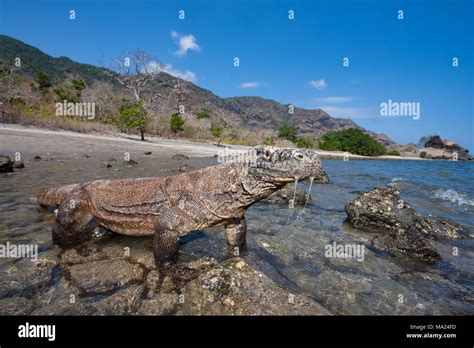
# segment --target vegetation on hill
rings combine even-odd
[[[385,148],[379,143],[371,138],[359,129],[352,128],[346,130],[326,133],[323,137],[322,141],[319,145],[321,149],[331,151],[346,151],[354,154],[370,156],[374,156],[383,155],[385,152]]]
[[[128,103],[119,108],[119,114],[118,123],[119,127],[123,129],[130,130],[138,129],[140,132],[142,141],[145,140],[144,136],[145,130],[151,121],[151,117],[148,111],[144,108],[143,102],[138,101]]]
[[[395,150],[387,150],[386,152],[385,150],[385,155],[398,156],[400,156],[401,155],[399,151]]]
[[[175,133],[182,132],[185,121],[178,113],[175,113],[171,115],[170,120],[170,128],[173,133]]]
[[[196,118],[199,119],[209,118],[211,115],[210,116],[210,111],[208,110],[204,110],[196,113]]]
[[[125,71],[113,70],[76,62],[66,57],[53,58],[36,48],[4,35],[0,35],[0,101],[3,109],[9,113],[10,121],[40,126],[52,125],[61,128],[63,122],[65,128],[78,127],[78,131],[95,128],[99,129],[117,126],[123,131],[140,130],[142,137],[144,132],[159,136],[184,137],[196,140],[209,140],[217,138],[223,142],[242,145],[275,144],[279,138],[293,142],[296,146],[306,148],[318,148],[318,138],[328,131],[335,131],[358,126],[350,120],[334,118],[322,110],[295,108],[289,123],[288,107],[273,100],[256,97],[241,97],[221,98],[209,91],[191,83],[162,72],[154,74],[153,78]],[[71,102],[95,102],[96,117],[90,120],[75,118],[55,117],[55,103],[64,100]],[[138,108],[128,105],[130,99],[144,101],[143,107],[148,111],[146,121],[133,112]],[[147,56],[145,52],[136,51],[137,58],[128,71],[145,71],[133,68]],[[169,116],[178,110],[183,113],[179,115]]]
[[[279,127],[278,133],[279,137],[293,142],[296,140],[297,129],[296,127],[285,124]]]

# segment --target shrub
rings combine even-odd
[[[297,139],[296,138],[297,128],[293,126],[287,125],[283,125],[279,127],[279,137],[282,138],[289,140],[293,142]]]
[[[262,142],[262,144],[269,146],[271,146],[275,145],[275,141],[273,137],[271,136],[269,137],[263,137]]]
[[[175,113],[171,115],[170,122],[170,128],[173,133],[177,133],[183,131],[183,126],[185,122],[185,121],[179,114]]]
[[[86,88],[85,82],[83,80],[77,79],[73,79],[72,82],[72,86],[79,92]]]
[[[222,133],[223,128],[217,125],[211,125],[211,126],[210,130],[212,135],[216,138],[220,138]]]
[[[335,151],[333,150],[345,151],[356,154],[370,156],[374,156],[383,155],[385,152],[385,148],[379,143],[360,130],[361,129],[352,128],[341,131],[329,132],[324,135],[322,143],[320,143],[319,147],[324,150]]]
[[[302,137],[297,137],[294,142],[299,148],[315,148],[316,146],[316,142],[314,138],[307,136],[300,136]]]
[[[67,91],[61,89],[57,89],[54,91],[58,100],[59,101],[61,102],[65,100],[68,102],[70,102],[75,103],[79,101],[78,98]]]
[[[196,114],[197,119],[202,119],[211,117],[210,116],[210,112],[206,110],[202,110],[204,111],[201,111],[197,113]]]
[[[425,158],[427,155],[428,154],[424,151],[420,152],[420,155],[418,155],[422,158]]]
[[[400,156],[400,152],[396,150],[387,150],[386,152],[385,150],[385,155],[398,156]]]
[[[45,91],[47,89],[52,86],[52,84],[49,77],[46,73],[42,72],[38,72],[36,76],[36,81],[38,84],[38,86],[41,91]]]

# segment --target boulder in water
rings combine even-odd
[[[4,155],[0,155],[0,172],[13,172],[13,163],[10,158],[10,157]]]
[[[382,233],[384,247],[414,258],[430,261],[434,261],[442,258],[428,240],[446,238],[459,239],[467,237],[467,232],[464,227],[446,219],[423,216],[401,198],[396,190],[387,188],[376,188],[364,193],[344,207],[349,221],[354,227],[365,230]]]

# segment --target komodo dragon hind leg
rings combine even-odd
[[[87,234],[85,228],[88,223],[92,220],[93,216],[89,209],[86,192],[79,191],[67,197],[60,203],[54,227],[53,226],[52,236],[53,242],[62,245],[74,244],[82,241],[87,238]]]
[[[238,218],[226,225],[225,226],[225,230],[228,240],[228,242],[233,249],[238,248],[238,252],[244,251],[246,247],[246,239],[247,225],[246,221],[245,216],[240,217],[242,218]]]
[[[168,228],[164,228],[158,227],[154,234],[153,241],[153,248],[156,265],[161,268],[166,267],[176,262],[178,256],[178,252],[180,243],[180,235],[178,231],[175,231]]]
[[[177,261],[179,247],[180,245],[180,236],[186,234],[188,231],[187,220],[172,208],[167,208],[164,212],[157,220],[155,226],[155,231],[153,239],[153,248],[156,265],[160,268],[165,268]]]

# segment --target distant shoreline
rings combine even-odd
[[[253,147],[248,146],[221,144],[194,142],[188,140],[176,139],[168,139],[151,136],[147,136],[147,141],[144,142],[140,141],[138,136],[118,133],[114,134],[83,133],[61,130],[55,130],[10,124],[0,123],[0,132],[2,140],[5,140],[5,134],[14,135],[11,133],[26,134],[24,133],[40,136],[51,136],[51,143],[56,141],[55,137],[73,137],[85,139],[91,139],[105,143],[109,142],[120,142],[124,145],[143,148],[152,147],[156,147],[176,152],[182,152],[194,157],[207,157],[216,155],[226,147],[239,151],[245,151]],[[366,156],[351,154],[348,153],[346,157],[350,160],[411,160],[426,161],[447,161],[445,160],[429,160],[416,157],[412,157],[390,156],[386,155],[380,156]],[[333,160],[339,160],[343,159],[346,153],[342,152],[335,152],[313,149],[322,159]],[[12,150],[20,144],[0,141],[2,148],[2,152],[8,152],[9,148]],[[31,144],[33,150],[35,144]]]

